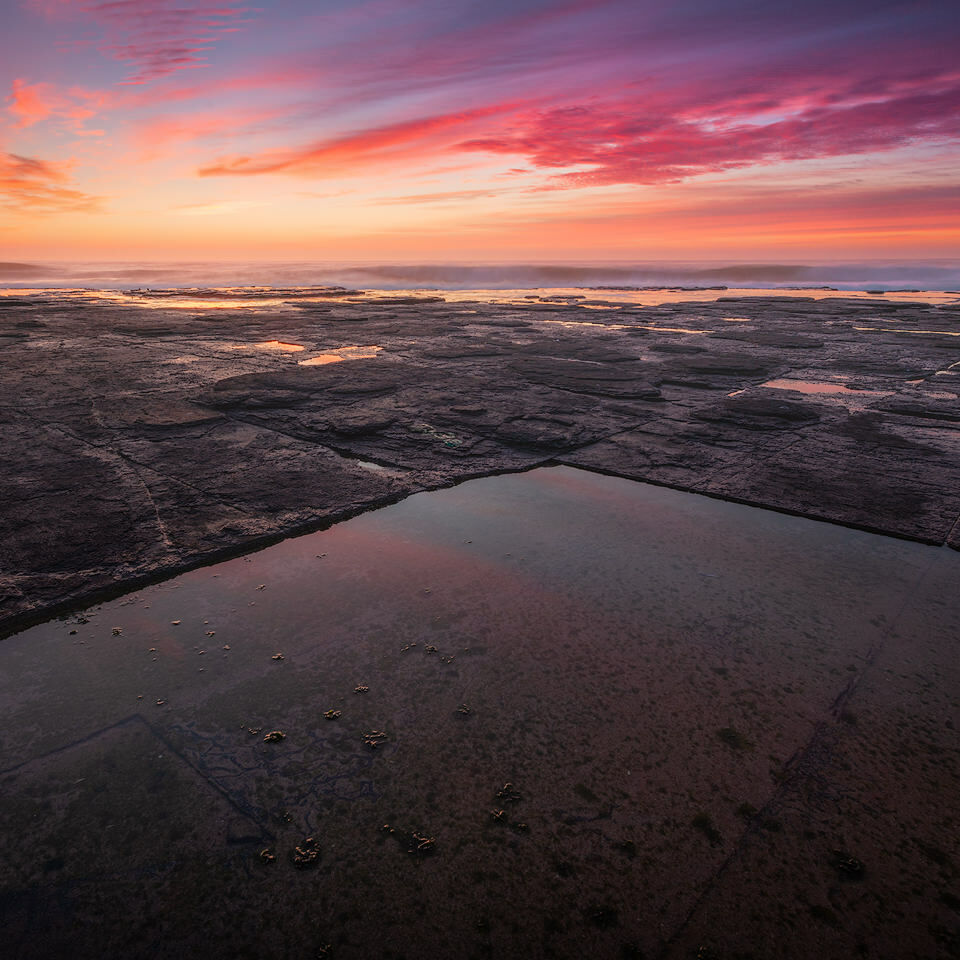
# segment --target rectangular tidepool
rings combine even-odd
[[[885,711],[955,754],[957,733],[942,721],[957,705],[958,677],[947,654],[959,610],[960,554],[566,467],[475,480],[405,501],[243,558],[200,569],[73,616],[37,626],[0,643],[0,924],[17,957],[330,956],[641,956],[695,936],[705,894],[722,889],[728,858],[748,856],[766,821],[783,824],[787,807],[810,820],[810,799],[789,793],[804,776],[831,775],[823,751],[847,746],[868,771],[875,752],[856,717]],[[851,831],[796,840],[781,857],[854,856]],[[925,786],[920,772],[903,784],[875,768],[884,809]],[[915,885],[893,862],[871,868],[874,883]],[[930,684],[922,702],[897,686],[914,669]],[[956,776],[939,780],[940,803],[957,808]],[[803,919],[811,899],[786,896]],[[770,888],[784,880],[762,856]],[[710,936],[733,938],[714,922]]]

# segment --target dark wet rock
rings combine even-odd
[[[888,426],[889,422],[877,411],[853,413],[835,429],[837,434],[855,441],[865,447],[873,447],[882,451],[908,450],[917,455],[936,454],[936,449],[919,442],[910,436]]]
[[[940,420],[952,422],[960,422],[960,398],[952,401],[928,401],[903,399],[903,400],[894,399],[881,401],[875,405],[874,409],[885,412],[923,419]]]
[[[695,411],[693,417],[699,420],[725,423],[752,430],[777,430],[794,425],[810,424],[819,421],[821,416],[820,408],[814,404],[797,402],[765,397],[741,396],[732,398],[727,398],[714,405]]]
[[[224,417],[220,412],[200,405],[176,399],[161,399],[156,401],[129,401],[101,406],[100,413],[104,420],[119,427],[161,430],[212,423]]]
[[[0,622],[186,566],[466,476],[528,467],[553,460],[960,547],[960,435],[954,369],[959,369],[958,311],[909,303],[776,297],[738,298],[736,311],[752,321],[743,327],[727,322],[730,301],[592,310],[574,301],[529,304],[439,303],[436,299],[303,303],[300,308],[195,312],[136,308],[55,295],[2,300],[5,369],[0,447],[6,466],[0,481],[5,523],[0,545]],[[384,348],[378,357],[311,367],[297,365],[303,355],[232,349],[234,344],[277,340],[314,345],[319,352],[357,344],[357,322],[362,322],[363,342]],[[836,398],[751,390],[772,376],[846,383],[878,394],[853,396],[849,407]],[[707,329],[707,336],[658,327]]]
[[[506,355],[510,352],[493,344],[467,343],[458,344],[454,343],[429,345],[421,351],[421,356],[432,359],[449,360],[491,357],[498,357]]]
[[[624,348],[622,343],[616,346],[600,343],[585,342],[579,330],[577,334],[564,337],[552,337],[548,343],[538,339],[528,343],[514,345],[510,352],[515,355],[525,355],[537,360],[547,361],[562,360],[580,363],[603,364],[636,364],[638,360],[636,353]],[[568,368],[558,366],[559,370],[566,371]]]
[[[698,355],[690,357],[682,362],[674,361],[675,368],[698,374],[717,374],[731,376],[763,376],[772,368],[769,363],[749,354],[735,353],[717,353],[706,355]]]
[[[394,364],[357,360],[349,363],[349,370],[343,370],[343,363],[312,367],[298,367],[283,371],[239,375],[219,380],[205,393],[201,395],[201,400],[216,408],[286,406],[302,402],[314,395],[321,393],[356,395],[368,395],[389,393],[396,390],[404,372]]]
[[[771,331],[734,331],[723,331],[713,334],[712,338],[747,342],[760,346],[784,349],[813,349],[822,347],[824,344],[823,340],[797,334]]]
[[[702,346],[686,343],[679,343],[666,342],[651,344],[649,348],[651,351],[672,354],[679,354],[683,355],[704,353],[707,348]]]
[[[488,315],[475,318],[476,322],[480,322],[487,327],[496,327],[509,329],[530,328],[532,321],[523,319],[504,317],[492,317]]]
[[[573,421],[544,416],[514,418],[500,425],[496,430],[494,436],[499,440],[510,445],[543,449],[567,449],[571,447],[593,442],[601,438],[605,432],[602,427],[591,429]]]
[[[649,368],[640,361],[626,362],[608,365],[549,357],[534,357],[514,362],[512,369],[528,381],[573,392],[612,397],[648,400],[658,400],[661,396],[660,390],[647,379]]]
[[[264,832],[254,821],[241,817],[233,817],[228,821],[226,835],[226,842],[231,845],[253,843],[262,843],[264,839]]]

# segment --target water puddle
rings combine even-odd
[[[226,345],[233,350],[242,350],[246,351],[257,350],[285,353],[295,353],[305,351],[305,346],[296,343],[277,340],[268,340],[254,343],[233,343]]]
[[[666,332],[670,332],[692,334],[707,334],[711,332],[710,330],[692,328],[674,327],[661,326],[654,324],[650,324],[646,329]]]
[[[842,383],[827,381],[808,381],[788,379],[775,379],[761,384],[760,386],[774,389],[787,390],[812,395],[825,395],[848,396],[855,395],[877,398],[892,395],[895,391],[870,390],[851,388]]]
[[[929,335],[939,335],[955,337],[960,337],[960,331],[951,331],[918,329],[914,328],[899,330],[894,330],[886,328],[881,328],[861,326],[854,326],[854,330],[862,332],[879,332],[892,333],[900,335],[922,334]]]
[[[960,367],[960,361],[958,361],[949,365],[944,369],[936,371],[933,375],[936,376],[956,376],[960,375],[960,370],[956,369]]]
[[[379,346],[372,345],[370,346],[347,346],[303,360],[298,361],[299,365],[306,366],[324,365],[337,362],[375,357],[383,348]]]
[[[293,353],[305,351],[304,345],[276,340],[270,340],[253,344],[252,346],[257,349],[275,351],[286,353]],[[239,346],[238,349],[244,349],[244,346]]]
[[[363,469],[376,473],[388,473],[395,472],[396,468],[392,468],[375,462],[358,459],[353,459],[351,462]]]
[[[14,953],[37,941],[52,955],[116,956],[156,935],[156,903],[186,956],[198,954],[213,933],[221,956],[314,956],[320,942],[352,956],[379,956],[391,936],[429,945],[430,955],[456,956],[466,917],[490,915],[511,956],[540,956],[544,929],[568,930],[560,956],[595,956],[599,922],[569,918],[616,917],[614,952],[628,939],[653,956],[661,934],[634,915],[685,917],[746,829],[763,838],[741,811],[766,809],[814,731],[837,723],[832,706],[891,636],[901,636],[912,658],[954,637],[960,594],[942,586],[960,580],[960,554],[625,480],[559,467],[477,480],[404,500],[321,531],[178,577],[77,614],[33,627],[0,643],[0,828],[5,852],[0,917]],[[928,742],[944,726],[930,668],[896,663],[898,673],[923,670],[924,694],[896,719],[902,742]],[[883,750],[868,748],[863,782],[874,805]],[[883,809],[910,811],[909,835],[934,843],[912,804],[894,798]],[[867,717],[894,710],[897,685],[882,673],[882,702]],[[825,863],[855,819],[821,841]],[[800,925],[810,919],[803,897],[783,922]],[[911,775],[897,776],[890,789],[913,790]],[[885,870],[874,848],[870,876]],[[868,802],[846,784],[850,804]],[[771,858],[780,872],[789,847]],[[271,923],[246,922],[268,910]]]

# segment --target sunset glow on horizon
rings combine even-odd
[[[226,0],[13,0],[5,11],[0,86],[0,259],[364,258],[486,260],[641,258],[957,257],[960,237],[960,10],[944,2],[832,2],[786,3],[625,0],[489,0],[269,0],[255,5]]]

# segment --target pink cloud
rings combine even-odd
[[[889,150],[912,143],[946,141],[960,137],[960,77],[946,74],[897,78],[874,88],[871,97],[860,83],[837,80],[831,85],[800,78],[765,90],[733,90],[721,95],[698,97],[696,88],[632,91],[630,98],[614,101],[595,98],[587,102],[534,110],[527,103],[499,103],[392,124],[300,146],[222,158],[198,171],[203,176],[278,174],[326,175],[347,173],[372,163],[398,160],[432,162],[445,152],[482,152],[522,158],[526,168],[548,173],[547,188],[619,184],[647,184],[682,181],[695,176],[784,161],[844,156]]]
[[[53,163],[0,151],[0,204],[8,209],[35,214],[45,214],[63,212],[92,212],[98,210],[102,202],[101,198],[73,189],[69,170],[70,162]]]
[[[21,129],[49,119],[65,120],[80,134],[82,123],[97,112],[92,106],[98,99],[97,95],[75,90],[65,93],[59,91],[52,83],[30,83],[21,77],[13,80],[12,93],[7,97],[9,113],[15,118],[15,127]]]
[[[289,150],[267,151],[254,155],[227,157],[198,171],[200,176],[274,174],[279,173],[297,175],[326,175],[348,173],[359,166],[414,157],[434,156],[448,143],[451,130],[464,132],[487,118],[514,109],[511,104],[498,104],[483,108],[422,118],[383,126]]]
[[[16,119],[16,127],[24,128],[47,118],[54,111],[54,106],[50,99],[48,84],[30,84],[19,78],[14,80],[12,92],[8,98],[10,104],[8,110]]]
[[[556,171],[554,185],[647,184],[683,180],[697,175],[780,161],[840,156],[887,150],[921,141],[945,141],[960,138],[960,84],[932,93],[911,91],[885,100],[810,106],[784,118],[765,119],[729,103],[713,116],[703,116],[704,110],[669,113],[640,98],[632,103],[576,105],[512,117],[509,126],[496,134],[460,142],[459,149],[523,157],[531,167]],[[765,111],[783,108],[776,98],[761,107]]]

